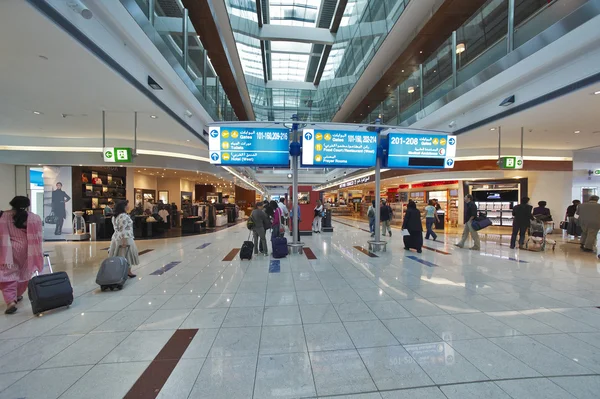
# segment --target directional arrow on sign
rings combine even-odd
[[[219,159],[219,155],[217,153],[213,153],[211,156],[211,158],[213,161],[217,161]]]
[[[215,138],[218,137],[218,131],[216,130],[212,130],[210,133],[211,137]]]
[[[447,165],[450,166],[452,166],[454,162],[453,159],[448,159],[447,161]]]
[[[310,133],[306,133],[305,135],[305,139],[307,140],[311,140],[312,138],[312,134]]]
[[[457,141],[453,138],[450,138],[448,141],[448,142],[450,145],[454,145],[456,142]]]

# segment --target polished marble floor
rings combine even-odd
[[[302,238],[318,259],[310,260],[304,255],[293,255],[279,261],[279,271],[268,257],[257,257],[251,261],[222,261],[233,248],[239,248],[248,235],[244,225],[201,236],[138,242],[140,249],[153,249],[140,257],[143,263],[134,270],[139,275],[120,292],[101,292],[94,282],[98,266],[106,255],[106,243],[49,243],[45,249],[50,251],[54,269],[69,272],[77,298],[70,308],[56,310],[34,318],[27,303],[14,315],[0,317],[0,399],[33,398],[121,398],[144,379],[180,330],[193,331],[194,336],[174,362],[165,382],[152,397],[229,399],[292,398],[418,399],[455,399],[476,398],[505,399],[560,398],[597,399],[600,395],[600,281],[600,265],[594,256],[581,253],[577,244],[557,236],[559,243],[555,252],[511,251],[507,237],[494,230],[483,237],[481,252],[455,249],[456,230],[440,236],[445,242],[426,241],[423,254],[404,252],[399,229],[390,240],[388,251],[371,257],[355,249],[369,240],[366,223],[344,220],[342,224],[334,222],[335,232]]]

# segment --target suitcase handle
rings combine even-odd
[[[44,253],[43,255],[44,259],[44,262],[47,258],[48,266],[50,273],[53,273],[53,270],[51,264],[50,257],[48,253]],[[34,274],[34,276],[39,276],[39,272],[36,270]]]
[[[130,250],[130,245],[120,245],[117,250],[116,256],[117,255],[118,257],[121,249],[125,249],[126,251],[124,256],[126,259],[129,254]]]

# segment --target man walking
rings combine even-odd
[[[592,252],[595,244],[597,235],[600,228],[600,210],[599,197],[595,195],[590,197],[589,202],[580,204],[576,212],[579,216],[579,220],[582,230],[580,243],[581,243],[580,247],[586,252]]]
[[[387,203],[385,199],[382,199],[381,204],[380,212],[381,228],[381,232],[382,236],[386,236],[386,231],[388,231],[390,237],[392,236],[391,225],[391,221],[393,214],[391,207]]]
[[[473,247],[471,247],[471,250],[480,250],[480,240],[477,231],[473,228],[472,223],[477,216],[477,207],[473,201],[473,196],[469,194],[465,196],[464,223],[464,228],[461,241],[457,244],[454,244],[458,247],[463,248],[470,234],[473,239],[474,243]]]

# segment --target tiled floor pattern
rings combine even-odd
[[[327,397],[363,399],[419,398],[444,399],[484,398],[501,399],[561,398],[598,399],[600,390],[600,308],[600,273],[595,259],[562,240],[554,253],[515,252],[500,243],[508,238],[495,235],[482,243],[481,253],[453,248],[454,235],[444,237],[445,243],[427,241],[428,246],[451,254],[428,251],[407,253],[402,249],[400,233],[389,239],[388,249],[372,259],[352,247],[365,245],[370,235],[361,230],[367,224],[345,221],[354,227],[334,223],[335,233],[302,238],[316,255],[315,261],[298,254],[280,260],[280,273],[269,273],[270,258],[258,256],[251,261],[221,261],[234,248],[239,248],[248,233],[243,225],[209,235],[139,242],[140,250],[152,248],[135,270],[139,277],[118,292],[100,292],[94,281],[98,266],[106,254],[101,243],[49,243],[54,269],[69,272],[77,297],[72,306],[33,318],[27,305],[22,305],[17,315],[0,316],[0,398],[121,398],[127,393],[179,329],[199,329],[158,394],[158,398],[304,398]],[[159,276],[150,273],[173,262],[182,262]]]

